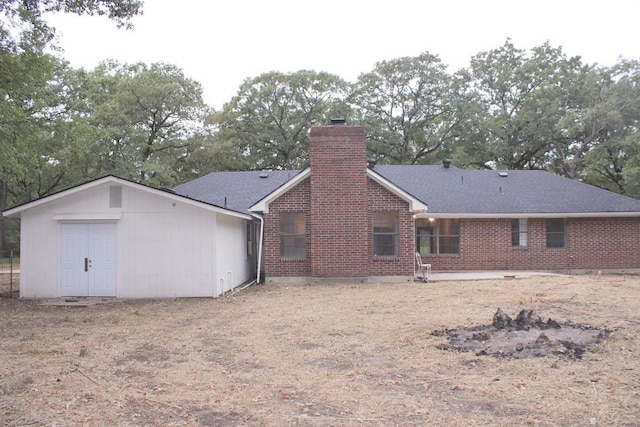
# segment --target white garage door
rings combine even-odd
[[[116,296],[116,280],[115,249],[116,225],[112,223],[105,224],[61,224],[62,260],[61,273],[61,296]]]

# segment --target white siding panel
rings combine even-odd
[[[61,262],[59,252],[59,224],[38,212],[29,211],[22,214],[21,219],[21,234],[20,238],[21,252],[20,297],[30,297],[49,298],[59,296],[59,268]]]
[[[253,278],[253,273],[250,268],[250,261],[247,256],[246,249],[246,221],[228,216],[218,215],[218,238],[216,241],[218,248],[218,287],[219,291],[226,292]]]
[[[214,296],[215,272],[215,246],[213,242],[216,226],[214,213],[186,205],[162,206],[163,199],[159,198],[158,211],[144,209],[144,212],[126,213],[121,220],[121,274],[122,286],[119,296],[143,298],[152,297],[181,297]],[[147,206],[154,203],[150,200],[146,200]]]
[[[60,295],[61,252],[60,247],[60,224],[67,222],[105,222],[99,219],[121,214],[116,223],[116,296],[125,298],[190,297],[218,296],[223,289],[228,290],[252,278],[246,254],[245,220],[226,215],[136,188],[124,185],[122,195],[122,207],[109,208],[110,182],[34,207],[22,213],[21,230],[21,297],[56,297]],[[53,218],[65,218],[65,214],[74,221],[58,221]]]

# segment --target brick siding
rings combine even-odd
[[[364,278],[374,276],[412,276],[414,269],[415,237],[415,222],[406,201],[367,177],[365,131],[361,126],[315,126],[311,131],[310,176],[270,203],[265,219],[264,266],[266,277],[343,278]],[[565,248],[546,248],[546,223],[544,218],[528,218],[527,247],[515,247],[511,246],[511,219],[460,219],[460,245],[458,254],[436,255],[423,254],[423,261],[431,263],[434,271],[471,270],[584,270],[640,268],[640,218],[567,218],[565,224]],[[283,212],[305,212],[306,238],[305,258],[301,259],[285,259],[280,256],[279,215]],[[393,211],[399,214],[399,245],[397,257],[375,257],[373,253],[373,213],[379,211]]]
[[[279,277],[305,277],[310,275],[310,259],[308,255],[305,259],[282,259],[280,256],[280,241],[279,216],[281,212],[305,212],[306,234],[306,253],[310,254],[310,230],[309,226],[310,220],[310,179],[307,178],[281,196],[270,205],[269,212],[265,215],[264,252],[264,267],[266,276]]]
[[[368,269],[365,260],[369,251],[369,233],[367,205],[366,146],[366,135],[363,126],[320,126],[311,128],[310,149],[310,189],[311,277],[368,277]]]
[[[546,222],[544,218],[528,218],[528,241],[526,247],[512,247],[511,242],[511,219],[460,219],[460,253],[453,255],[423,255],[423,261],[432,263],[434,271],[495,270],[549,270],[556,271],[640,268],[640,218],[566,218],[565,223],[565,248],[546,248]]]
[[[368,208],[368,220],[369,240],[372,248],[373,230],[373,212],[380,211],[391,211],[398,212],[399,216],[399,240],[398,257],[388,258],[389,257],[375,258],[371,248],[366,258],[369,265],[369,276],[412,276],[414,269],[415,240],[414,231],[414,223],[413,214],[409,212],[409,208],[408,203],[389,191],[373,180],[368,180],[368,193],[369,197]]]
[[[414,236],[412,215],[408,210],[408,203],[367,177],[365,133],[363,127],[347,126],[325,126],[311,128],[311,172],[309,177],[272,202],[265,217],[265,276],[270,277],[303,277],[320,278],[324,277],[361,278],[372,276],[411,276],[413,272]],[[284,212],[304,212],[306,223],[306,259],[285,259],[280,257],[279,215]],[[373,215],[374,211],[394,211],[399,213],[399,240],[398,257],[377,258],[373,256]]]

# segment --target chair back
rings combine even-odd
[[[418,266],[422,265],[422,262],[420,253],[417,251],[416,250],[415,259]]]

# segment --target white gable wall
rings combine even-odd
[[[109,208],[109,187],[118,182],[109,182],[61,197],[21,212],[21,297],[55,297],[60,295],[60,223],[112,222],[116,224],[116,297],[132,298],[218,296],[222,291],[230,289],[250,279],[253,273],[247,260],[245,245],[246,220],[238,218],[128,185],[122,185],[122,208]]]
[[[58,286],[60,270],[59,241],[60,234],[59,225],[51,216],[46,206],[23,213],[21,217],[20,251],[21,255],[20,290],[20,297],[40,297],[44,298],[57,297],[60,291]]]
[[[227,216],[218,216],[218,237],[216,241],[218,268],[218,292],[224,292],[229,291],[245,281],[255,273],[251,269],[251,264],[247,254],[247,250],[246,221],[239,218]]]

